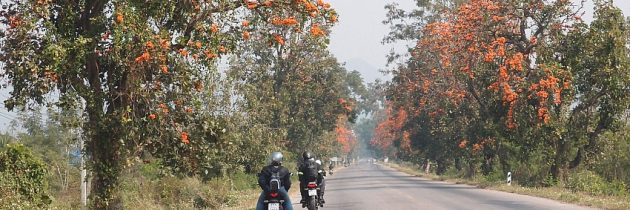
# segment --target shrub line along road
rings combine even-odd
[[[327,202],[322,210],[380,210],[429,209],[433,210],[450,209],[460,210],[465,209],[475,209],[492,210],[496,209],[541,210],[547,209],[552,210],[565,209],[580,210],[593,208],[579,206],[548,199],[510,193],[477,188],[473,186],[460,184],[454,184],[438,181],[434,181],[406,174],[382,165],[365,163],[357,164],[341,170],[336,170],[333,176],[328,176],[325,198]],[[301,210],[299,192],[292,199],[294,209]]]

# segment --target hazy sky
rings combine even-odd
[[[377,78],[386,79],[390,79],[378,71],[386,68],[386,60],[385,56],[390,52],[392,46],[386,46],[381,44],[381,40],[389,31],[388,27],[381,22],[385,19],[385,13],[384,6],[389,3],[396,2],[400,4],[402,8],[413,8],[415,0],[330,0],[330,2],[339,14],[339,23],[332,29],[330,49],[340,62],[345,62],[348,69],[361,72],[365,81],[370,82]],[[630,15],[630,0],[618,0],[613,3],[622,9],[626,16]],[[589,22],[592,18],[592,1],[588,1],[585,5],[585,12],[584,19]],[[404,52],[404,48],[397,46],[397,52]],[[571,0],[577,3],[580,0]]]
[[[385,68],[386,63],[386,59],[385,55],[389,53],[392,47],[380,44],[382,40],[389,30],[387,26],[381,23],[385,18],[385,11],[384,6],[389,3],[396,2],[405,8],[411,8],[415,5],[413,0],[330,0],[330,2],[339,14],[339,23],[332,29],[330,49],[340,62],[345,62],[349,70],[357,70],[361,72],[365,81],[372,81],[377,78],[383,78],[383,75],[377,71]]]

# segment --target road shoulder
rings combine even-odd
[[[427,180],[439,181],[452,184],[465,185],[482,189],[518,194],[548,199],[564,203],[578,205],[586,207],[591,207],[603,209],[625,209],[630,210],[630,196],[595,196],[579,192],[573,192],[567,189],[559,187],[537,188],[525,187],[514,184],[510,186],[504,183],[481,183],[474,180],[458,178],[452,178],[425,173],[412,168],[406,167],[393,163],[377,163],[382,166],[390,168],[394,170]]]

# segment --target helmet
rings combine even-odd
[[[303,152],[302,156],[304,160],[307,160],[312,158],[312,154],[310,152],[306,151],[304,152]]]
[[[319,159],[317,160],[314,161],[319,165],[321,165],[321,161]]]
[[[281,152],[273,152],[271,155],[271,164],[274,165],[280,165],[282,164],[283,156]]]

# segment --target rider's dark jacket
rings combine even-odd
[[[259,175],[258,183],[261,188],[266,192],[270,192],[269,186],[272,176],[273,173],[277,172],[281,182],[281,186],[283,186],[287,191],[289,190],[291,186],[290,173],[287,168],[286,168],[282,166],[277,166],[269,165],[264,167],[261,171]]]
[[[317,182],[320,183],[323,177],[323,168],[320,164],[316,164],[315,162],[311,160],[305,160],[304,162],[300,163],[300,165],[298,167],[298,172],[304,173],[305,172],[308,165],[309,164],[315,164],[317,167],[318,174],[318,178]],[[299,180],[301,183],[305,183],[308,182],[302,174],[299,174]],[[309,162],[310,161],[310,163],[306,163]]]

